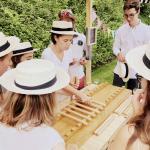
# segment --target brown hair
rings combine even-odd
[[[51,124],[53,120],[55,103],[53,96],[53,93],[49,94],[41,95],[27,95],[8,92],[6,97],[5,98],[5,102],[1,111],[0,117],[0,121],[8,126],[15,127],[19,127],[24,124],[27,123],[28,125],[28,127],[35,127],[40,125],[43,124],[51,125]]]
[[[1,85],[0,86],[0,106],[3,100],[3,93]],[[1,57],[0,56],[0,61],[2,61],[6,58],[8,54],[5,55]]]
[[[0,86],[0,106],[2,104],[3,100],[3,94],[1,84]]]
[[[17,64],[21,62],[21,57],[24,55],[22,54],[18,55],[12,57],[13,68],[16,68]]]
[[[54,45],[56,44],[55,36],[57,38],[58,38],[64,35],[59,34],[51,33],[51,39]]]
[[[124,11],[128,9],[130,9],[134,8],[138,13],[140,9],[140,3],[137,1],[129,1],[131,2],[126,1],[123,8]]]
[[[133,144],[135,140],[139,138],[142,142],[148,145],[150,145],[150,81],[147,81],[147,92],[146,99],[143,110],[142,114],[135,116],[129,120],[128,124],[132,126],[134,126],[134,132],[132,136],[130,138],[127,145],[127,149]]]

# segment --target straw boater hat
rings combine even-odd
[[[68,85],[69,83],[69,77],[67,73],[62,69],[55,66],[54,65],[53,63],[47,60],[37,59],[31,59],[33,60],[29,60],[19,63],[16,68],[8,71],[2,75],[0,80],[0,84],[9,91],[11,91],[17,93],[31,95],[40,95],[44,94],[51,93],[60,89]]]
[[[14,43],[15,41],[16,45],[20,43],[20,39],[18,37],[14,36],[8,36],[7,38],[10,43]]]
[[[13,50],[13,56],[19,55],[32,52],[36,51],[38,49],[33,49],[33,48],[30,42],[25,42],[21,43],[20,42],[17,46],[16,44],[15,50]]]
[[[74,31],[72,22],[62,21],[53,21],[51,33],[59,34],[64,35],[75,35],[78,33],[74,32]]]
[[[118,62],[118,66],[119,66],[118,70],[118,74],[120,78],[122,78],[123,81],[126,82],[129,80],[129,68],[127,63]]]
[[[0,57],[4,56],[8,54],[13,51],[14,48],[16,43],[11,41],[13,43],[10,43],[6,37],[4,37],[0,39]]]
[[[145,45],[144,45],[133,49],[127,53],[126,58],[127,61],[130,67],[134,69],[138,74],[142,76],[148,80],[150,80],[150,43]]]

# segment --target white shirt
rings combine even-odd
[[[117,54],[121,51],[125,57],[127,53],[132,49],[138,46],[148,43],[150,40],[150,28],[146,25],[140,22],[139,24],[134,27],[135,28],[130,27],[128,23],[124,24],[116,31],[114,44],[113,45],[113,52],[117,57]],[[129,74],[129,78],[136,78],[135,76],[136,72],[132,69],[130,67]],[[118,62],[114,70],[114,73],[118,74]]]
[[[42,53],[42,57],[40,58],[44,59],[49,60],[55,64],[57,66],[62,68],[66,70],[67,73],[69,70],[69,65],[73,60],[73,58],[71,50],[69,49],[64,52],[64,56],[62,61],[59,59],[50,47],[49,47],[45,49],[44,50]]]
[[[57,131],[50,127],[46,126],[34,127],[33,129],[28,131],[18,130],[15,128],[9,127],[3,126],[5,125],[0,124],[0,150],[51,150],[58,144],[60,144],[65,147],[65,144],[62,138],[57,132]]]
[[[44,49],[43,53],[42,51],[42,57],[40,58],[44,59],[49,60],[55,64],[53,65],[55,65],[62,68],[69,74],[69,65],[73,60],[72,51],[69,49],[64,52],[64,56],[62,61],[59,59],[50,47],[53,44],[50,44],[48,48]],[[62,108],[63,107],[62,105],[65,100],[66,99],[70,99],[70,96],[67,95],[60,92],[62,90],[60,90],[56,92],[55,91],[55,95],[56,103],[58,103],[58,106]]]
[[[80,61],[80,60],[83,56],[84,49],[85,50],[87,49],[86,44],[86,38],[84,34],[78,33],[78,36],[73,39],[73,43],[70,47],[70,48],[72,51],[73,58],[77,59],[78,63],[74,64],[75,65],[70,65],[69,69],[69,73],[71,77],[71,78],[75,76],[79,78],[79,79],[83,77],[85,74],[84,75],[84,70],[83,65],[81,65],[79,61]]]

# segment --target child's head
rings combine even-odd
[[[14,48],[16,43],[14,42],[12,41],[14,40],[8,41],[10,40],[6,37],[1,38],[3,37],[1,37],[0,42],[0,77],[12,64],[11,58],[12,56],[12,52]]]
[[[33,48],[30,42],[22,42],[24,43],[20,43],[16,46],[14,51],[13,52],[12,63],[13,61],[13,67],[14,69],[17,65],[19,63],[23,61],[33,59],[33,52],[37,49],[33,49]]]
[[[76,35],[76,32],[74,32],[73,25],[71,22],[63,21],[54,21],[52,26],[51,35],[51,39],[53,43],[53,44],[58,46],[63,50],[67,50],[70,46],[74,35]]]
[[[54,92],[68,85],[69,81],[69,77],[67,73],[63,70],[53,65],[50,61],[37,59],[33,59],[31,60],[25,61],[18,64],[16,68],[8,71],[1,77],[0,83],[3,87],[9,91],[10,91],[4,100],[5,100],[3,108],[1,114],[1,119],[0,117],[1,122],[2,122],[10,126],[16,126],[21,125],[24,123],[28,123],[31,127],[40,125],[41,124],[50,124],[52,120],[54,109],[55,103],[53,95],[53,91]]]

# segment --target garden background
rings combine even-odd
[[[0,0],[0,31],[5,33],[7,35],[15,35],[19,37],[23,41],[30,41],[33,47],[40,49],[35,53],[35,57],[40,57],[42,50],[48,46],[50,37],[50,31],[53,20],[57,20],[58,18],[57,13],[62,9],[72,9],[77,19],[77,23],[76,21],[78,31],[84,33],[85,31],[86,1],[84,0]],[[112,50],[113,36],[107,32],[103,32],[100,30],[98,30],[97,39],[97,44],[93,46],[92,70],[93,70],[92,74],[92,78],[95,83],[104,82],[102,81],[107,81],[111,83],[112,79],[112,71],[114,67],[115,63],[115,58],[113,55]],[[122,10],[123,4],[123,0],[95,0],[94,3],[99,17],[105,24],[110,30],[116,30],[123,22],[123,14]],[[147,24],[150,24],[150,3],[148,4],[142,4],[141,9],[141,20]]]

